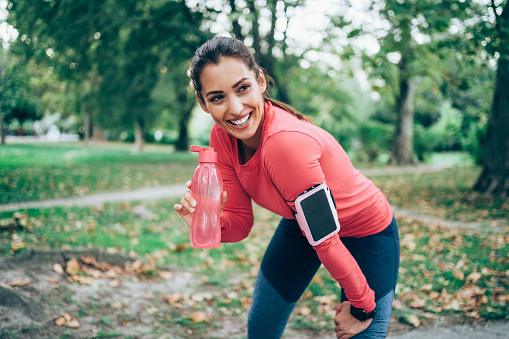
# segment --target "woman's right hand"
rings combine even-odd
[[[196,201],[193,197],[191,193],[191,181],[187,181],[186,186],[189,190],[185,192],[181,201],[181,204],[175,204],[174,209],[185,222],[191,228],[192,220],[192,215],[195,210],[196,206]],[[227,200],[227,194],[224,190],[221,195],[221,211],[224,206]]]

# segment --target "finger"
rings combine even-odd
[[[192,194],[190,191],[186,191],[183,195],[183,200],[186,200],[190,207],[194,208],[195,206],[196,208],[197,203]]]
[[[184,206],[182,207],[188,211],[188,212],[193,213],[195,209],[196,203],[194,200],[188,200],[193,198],[189,198],[190,193],[189,195],[185,194],[184,194],[184,198],[181,201],[181,205]],[[194,201],[194,205],[193,207],[193,203]]]
[[[191,185],[192,181],[190,180],[186,182],[186,187],[189,189],[191,189]]]
[[[336,309],[336,313],[339,313],[340,311],[343,307],[343,303],[339,303],[341,304],[338,304]]]

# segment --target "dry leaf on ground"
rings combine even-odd
[[[23,279],[19,279],[9,282],[8,285],[13,286],[24,286],[30,283],[31,281],[31,279],[29,278],[25,278]]]
[[[68,274],[73,275],[77,273],[81,270],[81,268],[78,262],[75,258],[73,258],[69,260],[66,265],[66,270],[65,270]]]
[[[208,322],[209,320],[209,318],[204,314],[206,313],[196,311],[188,315],[187,318],[192,320],[194,324],[195,323],[204,322]]]

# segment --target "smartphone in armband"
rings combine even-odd
[[[296,212],[295,217],[300,227],[305,234],[309,242],[312,246],[316,246],[339,232],[340,228],[334,199],[329,189],[325,183],[314,186],[297,197],[295,204]]]

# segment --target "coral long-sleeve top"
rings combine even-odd
[[[245,164],[240,163],[237,139],[224,131],[216,124],[212,127],[210,142],[218,154],[218,164],[223,178],[224,188],[228,195],[228,200],[221,213],[222,242],[236,242],[248,237],[254,221],[251,199],[261,206],[285,218],[293,219],[294,202],[297,196],[316,184],[326,183],[333,195],[336,203],[338,216],[341,227],[339,233],[314,247],[322,263],[343,289],[352,305],[370,312],[375,308],[374,294],[356,262],[341,241],[339,237],[362,237],[380,232],[389,225],[393,217],[392,211],[384,194],[368,179],[355,169],[343,148],[329,133],[313,124],[300,120],[288,112],[267,102],[264,107],[265,113],[262,129],[260,145],[253,157]]]

